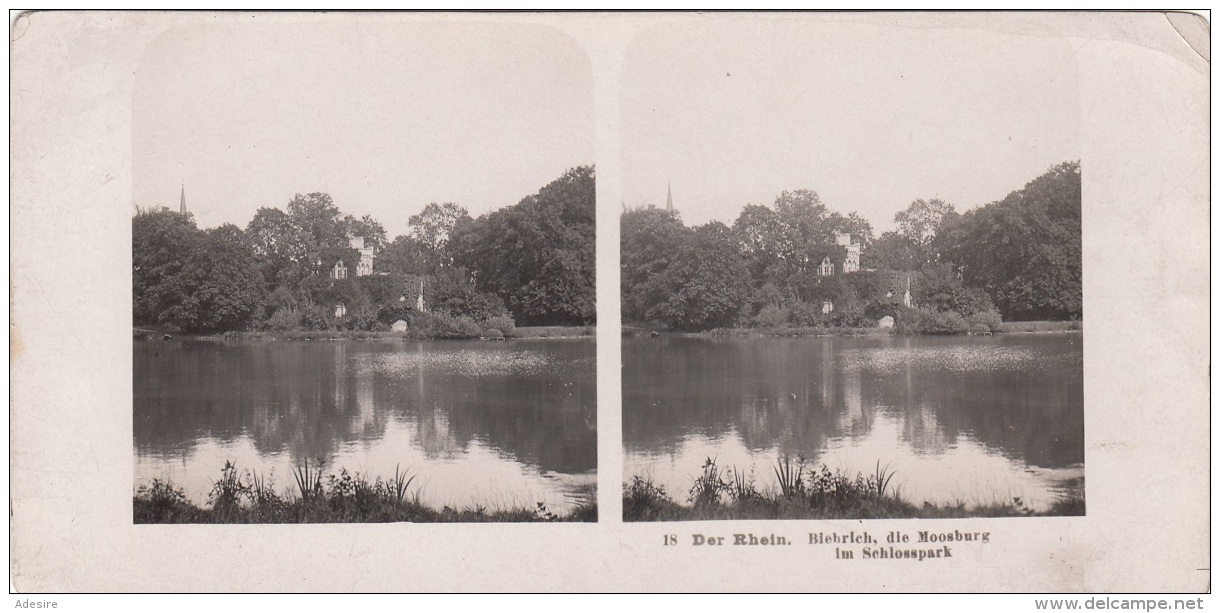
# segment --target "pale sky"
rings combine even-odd
[[[816,191],[833,211],[860,213],[873,224],[876,235],[893,228],[893,215],[917,198],[943,198],[961,211],[1002,198],[1059,162],[1081,158],[1080,75],[1072,55],[1078,41],[1054,35],[1022,35],[969,27],[918,27],[902,15],[877,16],[874,24],[841,22],[816,24],[779,19],[657,26],[636,37],[625,60],[622,107],[623,201],[630,206],[648,202],[664,207],[667,182],[672,184],[674,203],[689,226],[715,219],[730,225],[747,203],[770,205],[781,191],[805,188]]]
[[[430,202],[457,202],[476,215],[517,203],[572,167],[594,163],[593,82],[588,56],[576,42],[551,28],[528,25],[432,23],[392,23],[389,19],[289,25],[280,19],[251,16],[249,24],[212,26],[188,13],[184,23],[152,43],[138,66],[133,97],[134,205],[178,207],[180,186],[185,182],[187,204],[201,228],[229,222],[244,228],[260,206],[284,208],[296,193],[328,192],[343,213],[372,215],[383,223],[390,238],[407,231],[407,219]]]

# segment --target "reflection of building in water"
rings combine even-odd
[[[738,420],[738,428],[746,441],[763,439],[767,433],[767,425],[772,418],[771,401],[764,397],[757,397],[747,398],[743,397],[741,402]]]
[[[822,405],[824,410],[830,411],[834,404],[834,365],[831,341],[828,337],[822,340],[821,362],[822,380]]]
[[[347,375],[346,344],[342,342],[335,344],[334,387],[334,402],[336,413],[342,413],[346,407],[346,389]]]
[[[374,391],[374,373],[371,367],[371,361],[365,360],[370,363],[365,367],[359,368],[356,373],[356,395],[357,425],[363,433],[376,433],[380,428],[376,417]]]
[[[935,406],[921,404],[903,412],[901,438],[906,441],[918,452],[938,454],[944,453],[949,450],[951,443],[955,442],[956,437],[949,437],[941,426]]]
[[[844,383],[843,388],[844,406],[843,421],[841,425],[843,430],[856,434],[864,433],[869,430],[869,425],[865,419],[861,394],[862,392],[861,367],[859,361],[855,359],[848,359],[844,367]]]
[[[447,410],[434,401],[425,401],[418,414],[417,430],[416,435],[421,449],[430,457],[455,457],[461,454],[465,447],[459,443],[454,433],[449,414]]]

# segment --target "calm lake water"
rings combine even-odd
[[[775,486],[772,467],[781,455],[799,456],[844,472],[872,474],[878,462],[896,472],[891,482],[909,502],[968,503],[1006,502],[1017,496],[1032,509],[1046,509],[1064,489],[1084,478],[1082,348],[1080,333],[981,337],[863,337],[710,339],[681,337],[629,338],[623,341],[623,406],[626,476],[649,476],[680,502],[685,502],[694,479],[709,456],[720,466],[754,471],[759,487]]]
[[[595,347],[594,339],[549,339],[500,342],[461,341],[279,342],[202,340],[136,341],[134,345],[134,434],[136,487],[158,477],[183,487],[191,500],[202,506],[226,462],[272,476],[278,490],[296,488],[291,470],[301,462],[323,460],[326,472],[341,470],[391,478],[397,465],[418,476],[412,487],[422,486],[422,500],[434,506],[534,507],[540,501],[556,512],[570,509],[579,488],[596,482]]]

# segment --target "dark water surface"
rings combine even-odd
[[[650,476],[682,503],[706,458],[715,458],[719,466],[754,470],[759,487],[775,485],[772,467],[781,455],[800,456],[854,474],[872,474],[878,462],[896,472],[891,482],[911,502],[968,503],[1007,502],[1017,496],[1032,509],[1045,509],[1068,485],[1081,483],[1084,475],[1082,337],[1079,333],[982,337],[859,337],[718,339],[673,337],[623,339],[623,412],[626,476]]]
[[[322,459],[328,472],[341,469],[392,478],[397,465],[417,476],[424,501],[434,506],[534,507],[538,501],[557,511],[570,507],[575,490],[596,481],[595,344],[591,338],[499,341],[369,341],[303,342],[192,340],[134,342],[134,433],[136,486],[160,477],[184,487],[190,500],[202,505],[226,461],[272,476],[279,490],[294,488],[293,466]]]

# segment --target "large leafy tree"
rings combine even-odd
[[[196,227],[193,217],[189,213],[185,215],[162,208],[140,211],[133,217],[132,224],[133,317],[136,324],[164,323],[168,318],[167,310],[179,300],[170,283],[180,272],[196,245],[203,237],[203,233]]]
[[[187,331],[208,333],[247,328],[252,322],[257,309],[262,303],[264,289],[262,276],[255,263],[254,253],[238,228],[229,223],[206,231],[201,240],[195,242],[180,271],[167,282],[176,300],[165,312],[163,319]]]
[[[650,320],[681,330],[698,330],[732,325],[747,304],[752,292],[750,272],[740,255],[732,230],[719,222],[711,222],[694,229],[691,237],[680,246],[672,264],[646,282],[645,292],[654,298],[645,315]]]
[[[749,204],[743,208],[732,228],[741,251],[753,275],[757,278],[771,277],[765,273],[785,260],[786,254],[782,253],[781,240],[784,231],[777,212],[763,205]]]
[[[1081,182],[1079,161],[1061,163],[1002,200],[965,213],[946,230],[938,242],[944,258],[955,264],[965,285],[986,289],[1006,319],[1057,319],[1078,318],[1082,316],[1081,237]]]
[[[884,232],[867,250],[862,253],[862,265],[866,268],[875,268],[885,270],[910,271],[920,270],[925,264],[923,253],[916,244],[900,233],[895,231]]]
[[[443,204],[429,203],[420,213],[409,217],[410,236],[423,259],[426,272],[431,273],[441,267],[451,265],[454,257],[448,248],[449,241],[456,227],[460,224],[470,220],[470,216],[465,208],[450,201]]]
[[[519,324],[528,325],[588,324],[595,321],[595,181],[593,167],[578,167],[568,171],[562,176],[513,206],[455,225],[448,247],[456,265],[466,267],[471,273],[478,288],[501,296]]]
[[[270,287],[297,286],[307,277],[313,275],[325,275],[334,264],[336,250],[349,249],[349,237],[364,237],[366,245],[380,251],[387,245],[386,232],[380,222],[368,215],[358,218],[351,215],[343,215],[328,194],[315,192],[306,195],[296,194],[284,210],[267,207],[260,208],[246,228],[246,239],[259,259],[262,273]]]
[[[779,228],[776,238],[776,249],[780,257],[788,262],[790,266],[802,271],[807,270],[810,258],[807,252],[811,246],[834,244],[834,229],[827,221],[828,209],[815,191],[804,189],[799,189],[791,192],[785,190],[775,200],[774,207]]]
[[[898,230],[884,233],[863,256],[867,261],[868,266],[884,269],[914,271],[939,264],[941,260],[940,250],[945,242],[936,238],[960,218],[953,205],[937,198],[929,200],[916,199],[906,209],[895,214],[894,220]]]
[[[277,208],[261,207],[256,213],[246,229],[245,235],[247,240],[260,262],[265,280],[272,285],[295,285],[314,264],[308,260],[310,255],[308,242],[303,232],[288,214]]]
[[[302,238],[306,243],[308,253],[316,253],[323,248],[347,246],[346,232],[347,228],[343,222],[340,211],[329,194],[313,192],[306,195],[296,194],[287,206],[287,213],[293,224],[302,234]]]
[[[343,219],[343,227],[347,236],[354,237],[362,237],[366,247],[372,247],[379,253],[388,243],[385,229],[379,221],[369,215],[365,215],[359,218],[347,214]]]
[[[853,241],[859,243],[866,249],[873,243],[874,237],[872,225],[865,219],[853,211],[845,216],[837,212],[833,212],[827,218],[827,223],[835,234],[844,233],[851,235]]]
[[[944,217],[955,212],[954,206],[938,198],[929,200],[919,199],[914,201],[903,211],[898,212],[894,219],[900,233],[916,245],[925,248],[931,244]]]
[[[375,271],[401,275],[424,275],[429,274],[435,269],[431,264],[434,260],[431,256],[432,252],[429,248],[411,236],[400,235],[387,245],[378,255],[374,262]]]
[[[652,304],[652,299],[647,293],[647,281],[668,268],[673,262],[682,244],[687,240],[690,230],[683,225],[678,217],[660,209],[651,208],[626,212],[620,219],[620,277],[623,321],[640,321]]]

